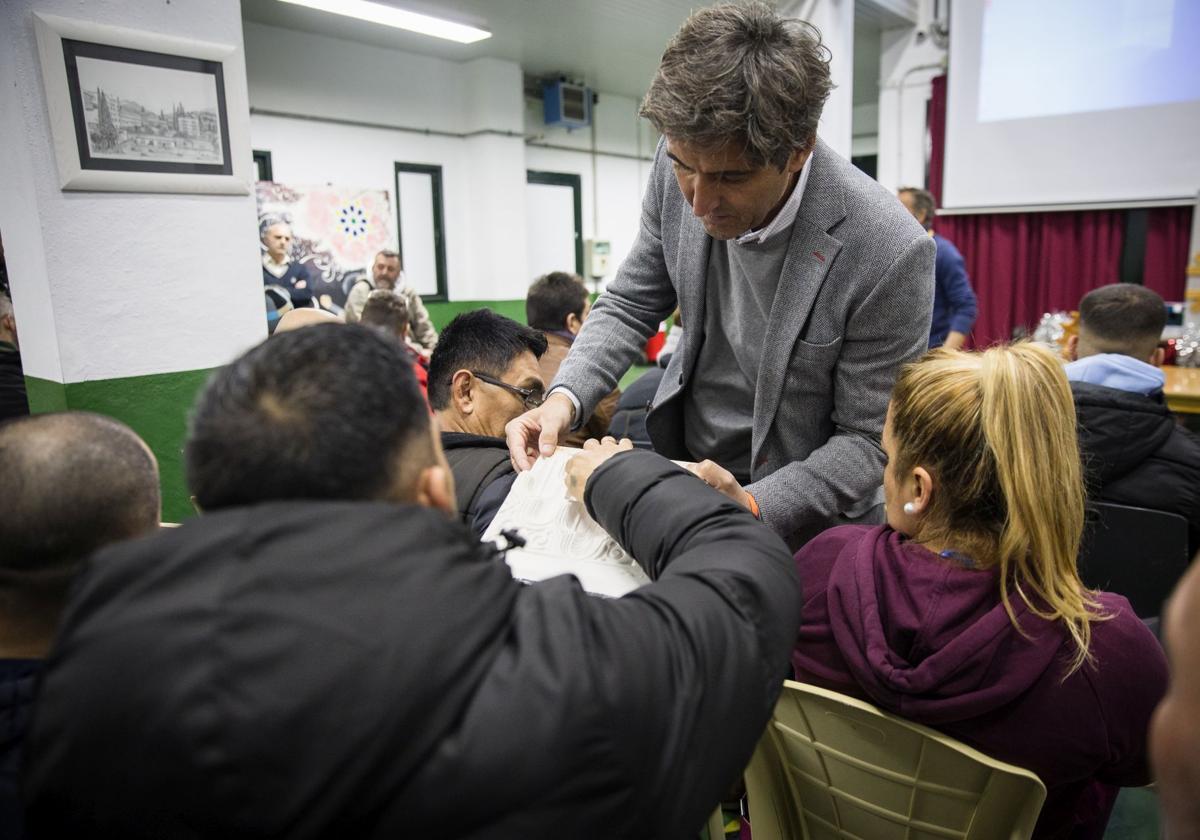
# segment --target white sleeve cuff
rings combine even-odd
[[[561,393],[567,396],[573,404],[575,412],[574,417],[574,421],[570,429],[572,432],[576,431],[583,425],[582,410],[581,403],[577,396],[568,388],[560,385],[552,388],[546,395],[547,398],[556,393]]]

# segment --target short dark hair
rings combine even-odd
[[[555,271],[538,278],[529,288],[526,299],[526,316],[529,327],[546,331],[563,330],[568,315],[574,314],[582,319],[589,295],[582,278],[570,273]]]
[[[408,307],[403,297],[391,290],[385,289],[376,289],[369,293],[358,322],[364,325],[383,329],[397,337],[404,337],[408,324]]]
[[[832,87],[829,50],[822,44],[819,30],[804,21],[780,18],[770,6],[760,1],[723,4],[695,10],[668,44],[639,111],[662,134],[701,149],[716,148],[730,141],[744,147],[745,158],[754,165],[784,168],[793,152],[812,148],[821,114]]]
[[[86,557],[104,545],[150,532],[159,524],[161,500],[157,462],[133,429],[109,417],[83,411],[26,416],[0,424],[0,588],[36,590],[64,595],[75,572]]]
[[[446,409],[450,402],[452,376],[460,369],[475,370],[498,378],[502,376],[515,359],[526,351],[538,358],[547,350],[547,339],[539,332],[486,308],[458,314],[441,333],[431,357],[428,375],[428,394],[430,406],[436,410]]]
[[[270,338],[213,375],[197,400],[190,422],[185,456],[188,485],[202,509],[216,509],[274,500],[297,499],[359,500],[388,498],[401,479],[400,453],[415,445],[431,447],[429,412],[401,343],[373,329],[357,325],[321,324]],[[405,458],[405,467],[424,467],[415,459]]]
[[[1093,348],[1100,352],[1118,353],[1145,359],[1153,355],[1166,323],[1165,305],[1161,296],[1144,286],[1128,283],[1118,283],[1100,287],[1086,294],[1079,303],[1081,332]]]
[[[910,195],[914,210],[925,215],[922,223],[927,230],[931,227],[936,213],[936,203],[932,193],[924,189],[916,187],[903,187],[898,190],[899,195]]]

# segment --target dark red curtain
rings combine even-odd
[[[1081,212],[988,214],[938,217],[934,229],[955,244],[962,253],[980,306],[972,338],[976,347],[1010,339],[1014,325],[1034,326],[1045,312],[1074,309],[1082,295],[1096,287],[1118,281],[1125,224],[1124,211],[1091,211]]]
[[[1184,296],[1193,211],[1193,207],[1161,207],[1149,209],[1149,214],[1144,265],[1143,283],[1170,301],[1182,301]]]
[[[930,156],[928,168],[928,183],[926,188],[932,194],[937,205],[941,207],[943,182],[947,102],[947,76],[943,74],[932,79],[932,94],[927,112],[928,118],[928,129],[930,140]]]
[[[962,253],[980,305],[972,339],[976,347],[1008,339],[1016,325],[1034,326],[1045,312],[1075,309],[1081,296],[1093,288],[1120,280],[1120,264],[1128,211],[1087,211],[937,216],[935,230],[953,242]],[[1191,207],[1162,207],[1149,210],[1143,283],[1170,301],[1183,300],[1192,213]],[[947,76],[932,79],[932,94],[928,110],[930,145],[928,188],[940,207],[945,155]]]

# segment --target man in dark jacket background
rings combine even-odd
[[[557,270],[537,278],[527,292],[525,304],[527,324],[543,333],[547,342],[547,350],[538,358],[543,380],[548,383],[553,381],[587,318],[592,305],[587,287],[580,276]],[[561,446],[580,447],[589,438],[600,438],[607,434],[621,395],[620,388],[616,388],[600,400],[589,419],[578,429],[567,432],[560,440]]]
[[[293,838],[430,836],[464,838],[692,837],[750,757],[779,691],[799,617],[794,565],[785,544],[741,508],[658,455],[597,445],[568,464],[574,494],[655,581],[619,600],[589,597],[571,575],[524,586],[454,518],[454,492],[440,444],[402,349],[386,337],[359,326],[319,325],[272,338],[216,374],[197,402],[186,447],[188,482],[204,514],[167,533],[100,553],[76,588],[43,680],[24,778],[29,824],[34,837],[145,838]],[[305,377],[286,375],[303,361]]]
[[[455,479],[457,509],[463,520],[481,537],[503,503],[516,477],[503,435],[505,424],[530,408],[541,404],[546,386],[538,362],[547,350],[547,340],[541,333],[485,308],[460,314],[443,330],[430,361],[428,396],[441,432],[441,443]]]
[[[1080,333],[1068,340],[1067,353],[1074,360],[1065,367],[1076,403],[1082,453],[1092,495],[1104,501],[1178,513],[1189,521],[1190,551],[1200,549],[1200,440],[1179,425],[1165,404],[1159,343],[1166,319],[1163,299],[1152,290],[1135,284],[1119,283],[1096,288],[1080,300]]]
[[[157,461],[145,443],[128,427],[110,418],[91,413],[69,412],[19,418],[0,425],[0,837],[11,840],[22,837],[17,785],[20,752],[32,715],[35,682],[52,643],[71,583],[86,557],[98,548],[112,542],[149,534],[159,525],[160,497]]]

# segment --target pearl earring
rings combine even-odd
[[[902,508],[904,512],[909,515],[912,515],[916,513],[916,505],[912,502],[906,502]]]

